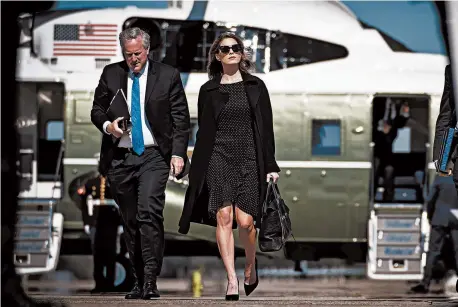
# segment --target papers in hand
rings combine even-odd
[[[458,209],[450,209],[450,210],[454,217],[458,220]]]
[[[122,89],[118,89],[118,90],[112,99],[106,113],[111,122],[112,121],[113,121],[119,117],[123,117],[125,121],[126,120],[130,120],[130,115],[127,103],[127,100],[125,95]]]

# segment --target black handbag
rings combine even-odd
[[[265,200],[263,204],[260,230],[258,240],[259,247],[262,252],[274,252],[283,248],[285,243],[292,234],[292,230],[291,221],[289,215],[289,209],[281,197],[277,185],[271,179],[268,184]]]

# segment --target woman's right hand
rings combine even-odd
[[[279,176],[279,174],[275,172],[270,172],[272,173],[267,174],[267,182],[271,181],[269,180],[272,179],[275,184],[278,180]]]

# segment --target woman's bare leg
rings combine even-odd
[[[256,245],[256,229],[254,225],[253,217],[236,207],[236,217],[237,223],[239,227],[239,237],[241,241],[244,246],[246,258],[245,271],[245,278],[244,282],[247,284],[253,284],[256,280],[255,267]]]
[[[223,207],[217,213],[217,217],[216,238],[220,254],[224,264],[227,273],[228,281],[228,285],[227,294],[238,294],[238,283],[236,274],[235,270],[234,257],[234,240],[232,227],[233,221],[233,214],[232,204],[225,203]]]

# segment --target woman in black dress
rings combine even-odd
[[[228,277],[226,300],[238,300],[239,296],[238,280],[235,272],[234,259],[234,241],[232,229],[238,225],[240,239],[244,246],[246,258],[244,285],[246,295],[250,294],[258,285],[256,253],[256,230],[259,226],[260,211],[265,194],[265,187],[270,178],[277,182],[279,169],[274,157],[275,152],[271,106],[268,92],[262,80],[248,73],[248,69],[252,66],[245,53],[242,40],[233,33],[224,33],[217,38],[210,49],[208,71],[210,80],[200,88],[198,106],[198,128],[189,177],[190,182],[180,223],[180,233],[187,233],[190,221],[216,226],[216,237],[219,249]]]

